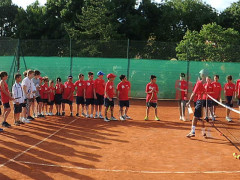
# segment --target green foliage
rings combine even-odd
[[[200,32],[194,31],[187,31],[182,41],[181,41],[176,49],[178,59],[183,60],[208,61],[231,62],[240,61],[239,58],[240,53],[239,52],[239,37],[240,37],[238,32],[231,28],[225,29],[215,23],[204,25]]]

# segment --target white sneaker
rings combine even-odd
[[[31,123],[28,119],[24,118],[22,120],[23,123]]]
[[[130,119],[132,118],[127,115],[124,115],[124,118],[126,119]]]
[[[228,122],[232,122],[232,119],[230,117],[226,117],[226,119]]]
[[[218,115],[214,114],[214,117],[217,118],[217,116]]]
[[[179,120],[183,120],[181,115],[179,119]]]
[[[97,119],[98,117],[97,113],[94,118]]]
[[[112,116],[110,120],[114,121],[118,121],[117,120],[116,118]]]
[[[89,118],[90,118],[90,116],[88,114],[84,117]]]
[[[120,116],[120,120],[123,121],[125,121],[125,118],[122,116]]]
[[[82,117],[86,117],[87,116],[83,111],[82,113]]]
[[[102,119],[103,119],[103,117],[100,113],[99,118]]]
[[[182,121],[186,121],[185,117],[182,117]]]
[[[93,114],[92,115],[91,113],[90,118],[93,118]]]
[[[104,119],[105,122],[109,122],[110,121],[106,116]]]

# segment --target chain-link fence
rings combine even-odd
[[[0,41],[0,69],[9,72],[9,87],[13,82],[13,75],[18,71],[22,73],[25,69],[35,69],[40,70],[43,76],[47,76],[51,79],[55,79],[60,76],[64,81],[70,73],[77,81],[78,73],[84,73],[86,78],[89,71],[96,73],[101,70],[106,73],[114,73],[118,76],[125,73],[132,85],[132,96],[136,98],[141,98],[145,97],[145,87],[149,80],[151,74],[157,75],[157,82],[159,86],[160,92],[159,98],[164,99],[174,99],[176,93],[175,88],[175,84],[182,72],[189,75],[190,92],[197,79],[199,71],[203,68],[208,69],[211,76],[219,73],[222,86],[225,81],[225,77],[230,73],[235,79],[239,78],[239,73],[240,63],[207,62],[202,59],[199,61],[185,61],[177,60],[177,50],[176,52],[177,43],[172,43],[152,41],[132,41],[128,40],[116,41],[76,40],[70,40],[66,39],[62,40],[23,40],[5,39]],[[120,82],[119,78],[116,78],[115,85]],[[189,58],[194,56],[186,54]],[[192,49],[189,46],[189,51]]]

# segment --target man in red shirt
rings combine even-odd
[[[195,108],[194,117],[192,123],[191,131],[190,132],[186,137],[191,138],[191,137],[195,137],[195,131],[197,123],[197,122],[202,116],[202,115],[203,97],[202,97],[205,92],[205,88],[204,88],[203,84],[206,83],[206,76],[208,75],[208,71],[204,69],[199,72],[201,80],[198,80],[187,104],[185,105],[188,106],[189,106],[191,101],[195,95],[197,96],[197,100]],[[204,121],[202,121],[203,123],[203,128],[205,128],[204,123]]]
[[[147,92],[146,100],[146,104],[147,108],[146,109],[146,115],[144,120],[148,120],[149,114],[149,108],[151,107],[155,108],[155,119],[156,121],[160,121],[160,120],[157,115],[157,103],[158,99],[157,95],[159,91],[158,85],[156,83],[156,77],[155,75],[151,75],[150,80],[150,84],[149,82],[146,86],[146,94]]]
[[[61,112],[62,96],[64,89],[64,85],[63,85],[60,77],[59,76],[56,80],[55,91],[55,97],[54,99],[56,107],[57,112],[56,115],[59,116],[62,114],[59,112]]]
[[[230,75],[228,76],[227,77],[227,82],[224,87],[224,91],[226,103],[227,106],[232,107],[233,107],[233,98],[235,94],[235,85],[236,84],[232,83],[232,76]],[[226,119],[228,122],[232,122],[232,120],[229,115],[230,115],[230,110],[228,109],[226,109]]]
[[[180,76],[180,81],[177,81],[176,86],[175,84],[176,92],[180,92],[176,94],[180,94],[179,101],[180,118],[180,120],[186,121],[185,116],[185,109],[187,97],[187,87],[188,89],[187,81],[185,79],[185,73],[181,73]]]
[[[94,85],[94,91],[95,107],[95,113],[96,113],[94,118],[98,118],[98,117],[102,119],[103,119],[103,117],[101,113],[102,109],[102,105],[104,104],[104,97],[105,83],[105,79],[104,81],[103,76],[106,75],[102,72],[100,70],[97,74],[98,78],[95,80]],[[98,113],[99,111],[99,115]]]
[[[93,118],[94,104],[94,82],[93,80],[94,76],[93,72],[89,72],[88,75],[88,80],[86,81],[85,90],[86,106],[86,118]],[[89,105],[91,105],[91,113],[89,116]]]
[[[212,82],[213,86],[213,92],[214,92],[212,96],[212,97],[218,101],[220,101],[221,97],[221,92],[222,88],[220,83],[218,82],[219,80],[219,75],[215,75],[214,78],[214,82]],[[218,106],[218,102],[217,104],[214,100],[213,103],[213,111],[214,117],[217,117],[215,113],[216,111],[216,107]]]
[[[73,99],[73,94],[75,90],[75,87],[72,81],[73,77],[71,76],[72,75],[68,76],[68,81],[64,83],[64,90],[63,94],[62,107],[62,116],[66,115],[65,114],[65,105],[66,103],[69,104],[70,110],[70,116],[73,116],[73,105],[72,107]]]
[[[85,100],[84,102],[85,97],[85,93],[86,83],[84,80],[84,76],[83,74],[79,74],[79,80],[77,80],[74,84],[75,87],[77,88],[76,93],[76,97],[77,111],[76,116],[79,116],[79,113],[80,105],[82,105],[82,116],[84,117],[86,116],[84,112],[84,108]]]
[[[127,81],[127,79],[125,75],[122,75],[119,77],[121,81],[117,86],[117,97],[119,98],[120,114],[120,120],[124,120],[123,121],[127,119],[131,119],[130,118],[127,114],[129,107],[129,96],[131,92],[131,85],[129,81]],[[126,107],[124,114],[123,112],[123,108]]]
[[[105,109],[105,116],[104,121],[109,122],[111,120],[112,120],[116,121],[117,119],[113,116],[114,104],[114,95],[115,93],[114,82],[116,75],[115,75],[111,73],[107,75],[108,80],[105,86],[105,94],[104,99],[105,97],[104,101]],[[109,106],[111,110],[111,117],[112,118],[108,119],[107,114],[107,110],[108,112]]]

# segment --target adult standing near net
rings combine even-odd
[[[185,105],[189,106],[191,101],[196,94],[197,96],[197,100],[195,108],[194,115],[192,123],[191,131],[190,132],[186,137],[191,138],[191,137],[195,137],[195,131],[197,124],[198,120],[202,117],[202,113],[203,99],[203,95],[205,92],[205,90],[203,84],[207,83],[206,82],[206,76],[208,75],[208,71],[204,69],[203,69],[199,72],[200,78],[200,80],[198,80],[187,104]],[[203,128],[205,128],[204,123],[204,121],[202,121]]]

